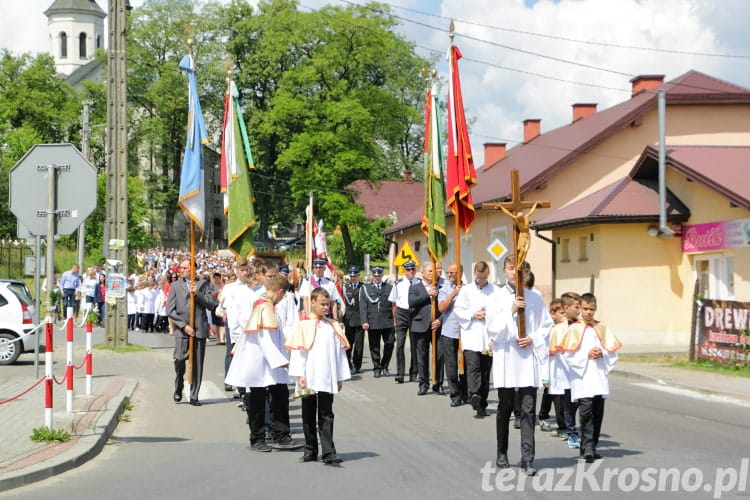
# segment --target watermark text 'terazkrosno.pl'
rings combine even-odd
[[[721,499],[723,494],[731,492],[747,492],[749,488],[748,481],[748,474],[750,467],[750,458],[742,458],[737,466],[717,467],[709,472],[697,467],[684,468],[670,467],[657,468],[653,467],[613,467],[605,465],[606,461],[598,461],[592,464],[586,464],[582,461],[573,467],[540,469],[536,475],[531,477],[516,468],[496,468],[490,460],[480,469],[482,490],[488,492],[521,492],[525,491],[546,492],[635,492],[643,493],[662,492],[706,493],[715,499]]]

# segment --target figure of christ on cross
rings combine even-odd
[[[537,208],[550,208],[550,201],[537,201],[531,202],[522,200],[520,194],[519,171],[514,169],[511,173],[511,200],[507,202],[487,203],[483,207],[501,210],[513,220],[513,237],[516,262],[515,270],[516,274],[516,296],[524,299],[524,262],[530,246],[530,217]],[[523,339],[526,335],[525,328],[525,314],[518,314],[518,337]]]

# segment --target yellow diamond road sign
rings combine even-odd
[[[493,257],[495,261],[498,261],[504,257],[508,253],[508,249],[506,247],[503,242],[496,238],[495,240],[491,242],[487,249],[488,253]]]

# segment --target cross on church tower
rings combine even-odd
[[[513,235],[515,260],[516,288],[516,296],[524,299],[524,282],[523,275],[525,260],[530,244],[530,217],[537,208],[549,208],[551,205],[549,201],[522,201],[520,192],[519,171],[514,168],[511,172],[511,200],[506,202],[487,203],[483,204],[483,208],[491,208],[497,210],[501,210],[513,220]],[[522,311],[518,313],[518,337],[523,339],[526,335],[525,328],[525,316]]]

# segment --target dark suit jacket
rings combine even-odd
[[[190,323],[190,295],[187,282],[180,280],[171,283],[167,304],[167,316],[173,320],[174,326],[184,333],[184,328]],[[209,283],[205,280],[198,281],[197,291],[195,298],[194,316],[195,320],[194,328],[196,338],[208,338],[209,334],[208,327],[207,309],[212,310],[218,305],[218,301],[210,293],[209,288]]]
[[[422,281],[421,280],[415,284],[412,284],[409,289],[409,302],[411,317],[410,330],[416,332],[425,332],[431,330],[432,316],[432,297],[430,297]]]
[[[359,287],[355,290],[352,283],[349,283],[344,286],[342,291],[344,296],[343,298],[345,305],[344,324],[348,327],[354,327],[361,326],[362,322],[360,318],[360,303],[359,292],[363,285],[360,283]]]
[[[362,324],[368,323],[371,330],[393,329],[394,325],[392,305],[388,299],[393,285],[383,282],[380,290],[372,283],[368,283],[360,285],[359,296],[359,313]]]

